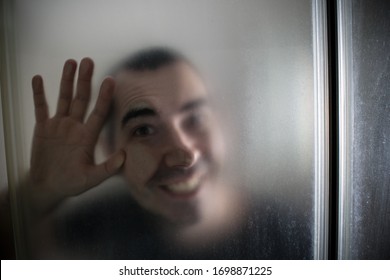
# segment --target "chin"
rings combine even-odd
[[[174,225],[181,226],[187,226],[194,225],[200,222],[202,219],[201,211],[199,207],[198,203],[187,203],[189,202],[178,205],[171,205],[167,206],[164,210],[160,212],[160,216],[165,220],[170,223]]]

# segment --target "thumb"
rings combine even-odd
[[[97,185],[112,176],[119,171],[119,170],[123,165],[125,161],[126,156],[125,155],[125,151],[121,150],[111,156],[104,162],[98,165],[91,171],[90,176],[91,179],[88,181],[93,185]]]

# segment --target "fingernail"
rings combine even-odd
[[[73,67],[74,68],[72,63],[71,62],[67,62],[66,66],[65,67],[65,72],[67,75],[71,75],[73,71]]]
[[[88,74],[92,66],[92,64],[90,60],[88,59],[83,59],[81,64],[80,67],[80,73],[83,74]]]
[[[41,80],[39,76],[34,76],[32,80],[32,85],[34,89],[35,89],[41,86]]]
[[[113,84],[111,80],[109,79],[105,79],[102,84],[102,89],[103,91],[107,91],[111,90],[111,89],[113,86]]]

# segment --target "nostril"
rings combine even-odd
[[[183,151],[183,165],[186,167],[191,167],[196,161],[198,153],[195,151]]]
[[[173,150],[167,154],[165,159],[167,167],[185,167],[187,168],[193,166],[199,157],[199,153],[195,150],[189,150],[191,149],[186,150],[182,149],[176,149],[174,150]]]

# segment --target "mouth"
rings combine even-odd
[[[164,191],[172,196],[179,197],[191,197],[195,195],[199,189],[201,185],[201,181],[200,177],[195,177],[186,181],[182,181],[180,182],[161,185],[161,187]]]

